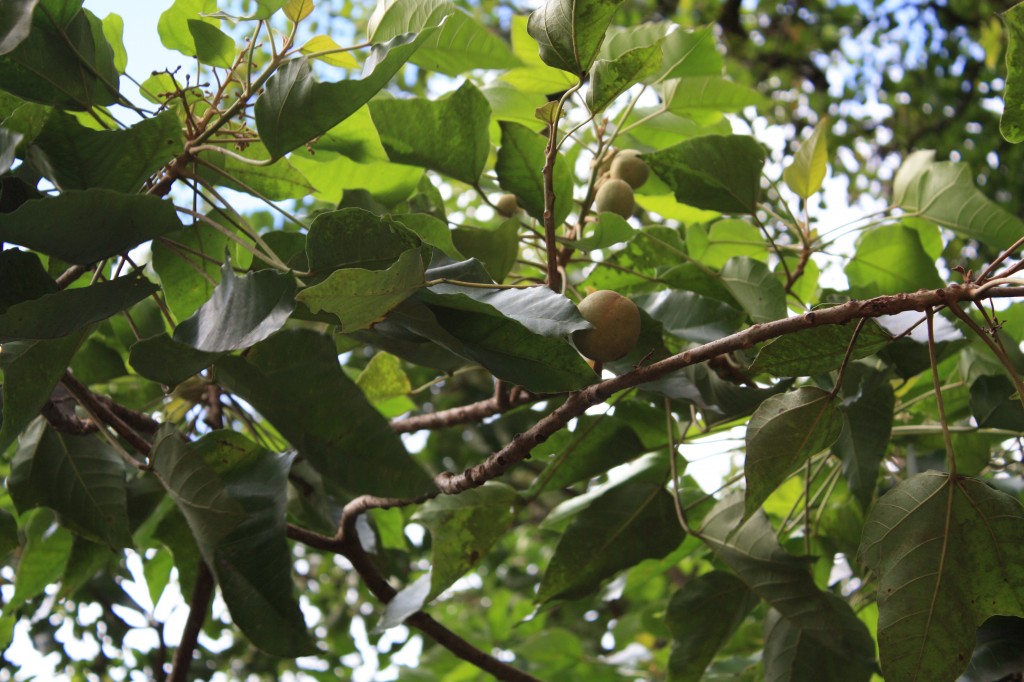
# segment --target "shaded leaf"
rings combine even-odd
[[[764,263],[747,257],[733,257],[721,269],[721,282],[755,323],[768,322],[786,317],[787,312],[785,294],[782,285]]]
[[[596,58],[611,20],[622,0],[548,0],[529,16],[528,33],[539,45],[541,59],[548,65],[568,72],[582,78]]]
[[[611,60],[596,60],[591,68],[590,87],[586,96],[586,103],[592,113],[598,113],[610,104],[620,95],[638,82],[653,74],[661,67],[663,56],[661,45],[657,43],[649,46],[636,48],[622,54]]]
[[[1024,512],[1019,501],[975,479],[928,471],[903,481],[876,501],[866,520],[858,559],[878,575],[879,643],[883,673],[889,681],[954,679],[967,668],[974,646],[976,629],[992,615],[1024,616]]]
[[[1017,144],[1024,140],[1024,51],[1024,7],[1018,3],[1011,7],[1000,15],[1007,34],[1006,68],[1007,72],[1004,96],[1004,106],[999,125],[1000,132],[1007,141]]]
[[[725,571],[714,571],[689,581],[672,595],[666,614],[666,623],[672,633],[673,645],[668,665],[669,671],[668,679],[672,682],[699,682],[715,655],[731,636],[758,600],[740,579]]]
[[[841,408],[844,414],[844,428],[839,438],[833,445],[833,452],[842,459],[844,475],[850,490],[864,508],[868,506],[874,494],[881,464],[890,442],[895,404],[895,395],[886,373],[874,371],[861,364],[853,364],[847,368],[840,397],[842,398]]]
[[[672,499],[661,483],[633,481],[612,488],[595,500],[575,517],[564,533],[545,572],[535,599],[542,604],[556,598],[573,599],[582,597],[596,590],[601,582],[623,569],[634,565],[645,559],[664,557],[684,540],[684,534],[676,518]]]
[[[22,605],[42,593],[46,587],[58,581],[63,574],[72,550],[72,534],[67,530],[56,525],[53,513],[47,509],[40,509],[27,513],[23,522],[25,541],[17,567],[14,582],[14,593],[4,605],[3,611],[4,615],[12,614]]]
[[[257,127],[262,140],[274,158],[279,157],[329,130],[352,114],[384,87],[411,56],[437,28],[430,27],[415,35],[405,34],[379,45],[375,45],[365,64],[363,78],[339,81],[335,83],[322,83],[314,80],[309,58],[305,57],[286,62],[267,83],[265,90],[254,106]]]
[[[208,367],[219,357],[220,353],[211,353],[198,350],[189,345],[176,341],[166,333],[138,341],[130,349],[129,363],[136,372],[145,377],[170,387],[173,387]]]
[[[706,343],[723,337],[738,331],[744,319],[742,311],[715,300],[690,291],[665,289],[656,293],[646,294],[635,297],[634,301],[652,317],[661,323],[665,332],[674,336],[698,343]]]
[[[814,682],[825,679],[837,682],[864,682],[872,677],[872,666],[854,651],[834,651],[823,638],[832,635],[817,632],[813,629],[803,628],[786,619],[776,609],[770,609],[765,619],[765,638],[763,658],[766,682]],[[843,635],[852,641],[863,636],[863,625],[855,619],[844,619],[839,626],[845,629]],[[841,601],[833,595],[825,595],[831,600]]]
[[[561,430],[541,445],[533,448],[533,455],[541,462],[547,462],[544,471],[535,479],[530,491],[532,495],[543,491],[560,489],[606,472],[613,467],[629,462],[650,449],[642,443],[628,421],[607,415],[585,415],[578,418],[573,431]],[[659,445],[665,441],[664,420],[662,415],[661,431]],[[616,407],[616,416],[622,406]]]
[[[336,268],[357,267],[369,270],[382,270],[387,268],[403,254],[420,246],[420,240],[415,233],[389,217],[381,217],[361,208],[345,208],[339,210],[320,214],[311,223],[307,238],[306,251],[310,269],[316,271]]]
[[[478,312],[497,317],[503,317],[515,320],[534,333],[548,337],[563,338],[578,330],[590,327],[573,303],[563,295],[558,294],[543,286],[538,286],[507,289],[496,289],[469,287],[443,283],[432,286],[420,294],[419,298],[431,304],[459,310]]]
[[[842,365],[857,325],[856,321],[839,325],[827,325],[801,330],[769,341],[762,346],[750,368],[752,372],[766,372],[775,376],[810,376],[838,369]],[[852,361],[870,356],[882,349],[892,340],[892,336],[874,321],[868,318],[863,325],[850,355]]]
[[[224,172],[215,172],[200,166],[200,174],[216,184],[272,200],[300,199],[316,191],[307,178],[287,159],[280,159],[268,165],[254,165],[225,154],[215,153],[208,153],[201,156],[205,161]],[[261,143],[250,143],[242,150],[230,150],[234,153],[249,159],[263,161],[269,158],[269,153]]]
[[[979,427],[1018,430],[1024,429],[1024,407],[1016,396],[1015,385],[1004,375],[996,376],[980,376],[971,383],[969,404],[972,413]]]
[[[13,212],[0,214],[0,240],[19,245],[57,257],[69,263],[88,265],[107,257],[121,253],[156,237],[182,228],[172,203],[151,195],[131,195],[95,188],[82,191],[66,191],[55,197],[27,201]]]
[[[976,645],[970,664],[964,675],[959,678],[958,682],[988,682],[995,679],[1001,679],[1024,670],[1024,650],[1020,646],[1020,642],[1024,640],[1024,619],[1004,616],[994,616],[985,621],[977,632]]]
[[[11,496],[21,513],[36,507],[48,507],[59,513],[62,524],[116,548],[132,546],[128,523],[125,466],[120,454],[96,435],[80,436],[60,433],[51,428],[43,418],[38,418],[24,434],[11,464],[11,472],[7,482]]]
[[[5,55],[17,47],[29,35],[34,8],[39,0],[16,0],[13,2],[5,3],[0,11],[0,55]]]
[[[43,295],[56,292],[59,288],[43,267],[37,255],[17,249],[9,249],[0,252],[0,313],[4,312],[12,305],[24,301],[38,298]]]
[[[502,223],[498,228],[493,230],[470,227],[460,227],[451,232],[452,244],[468,258],[474,258],[482,263],[492,281],[501,283],[511,270],[519,254],[519,221],[515,218],[510,218]]]
[[[210,299],[219,281],[225,252],[229,242],[225,235],[202,223],[197,223],[154,242],[152,246],[152,265],[160,279],[161,287],[168,306],[174,317],[180,321],[192,316],[204,302]]]
[[[197,58],[201,62],[210,66],[224,68],[231,68],[235,55],[235,43],[233,39],[222,31],[215,25],[199,19],[187,19],[187,28],[193,39]]]
[[[468,79],[459,89],[434,101],[423,99],[380,99],[369,102],[369,108],[383,146],[392,161],[431,169],[471,185],[476,184],[485,165],[490,147],[488,128],[490,117],[490,106],[487,100]]]
[[[418,236],[424,243],[437,249],[453,260],[463,260],[463,256],[455,247],[453,241],[453,233],[448,227],[447,223],[433,216],[421,213],[393,214],[392,219],[400,223]]]
[[[501,120],[501,142],[495,167],[500,187],[516,196],[521,207],[538,221],[543,221],[544,203],[544,184],[541,172],[545,164],[546,138],[520,124]],[[573,177],[567,161],[559,154],[556,158],[553,177],[555,198],[554,217],[556,224],[565,220],[572,208]]]
[[[179,324],[174,331],[173,340],[201,351],[218,352],[245,349],[265,339],[283,326],[294,308],[296,285],[292,275],[269,270],[253,272],[240,277],[235,276],[228,258],[221,269],[221,281],[214,290],[212,297],[190,317]]]
[[[330,337],[307,330],[284,330],[252,348],[244,358],[232,356],[222,358],[215,365],[217,381],[249,403],[277,428],[326,479],[351,495],[366,494],[401,497],[415,497],[429,489],[431,480],[408,454],[399,438],[343,371],[338,361],[336,346]]]
[[[747,515],[752,514],[787,477],[810,457],[833,444],[839,436],[843,426],[843,415],[838,409],[838,399],[816,387],[801,387],[794,391],[770,397],[761,404],[750,418],[747,429],[745,469],[746,491],[745,502]]]
[[[678,201],[694,207],[728,213],[753,213],[760,193],[760,178],[766,155],[763,147],[751,137],[735,135],[707,135],[682,142],[666,149],[640,156],[669,187]]]

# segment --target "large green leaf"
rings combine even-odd
[[[768,258],[768,246],[763,235],[759,229],[744,219],[720,219],[711,224],[709,228],[699,223],[687,225],[685,242],[687,251],[690,256],[707,267],[721,269],[730,258],[737,256],[746,256],[766,262]]]
[[[0,316],[0,340],[5,341],[15,339],[54,339],[63,337],[90,324],[103,320],[118,312],[128,308],[156,292],[159,288],[141,276],[131,275],[81,288],[62,290],[9,306]]]
[[[1024,510],[1020,502],[979,480],[927,471],[901,483],[877,500],[866,520],[858,558],[878,575],[879,643],[883,673],[887,680],[953,680],[966,669],[974,647],[976,629],[991,615],[1024,616]]]
[[[471,185],[476,184],[485,165],[490,147],[488,129],[490,118],[490,107],[488,101],[468,79],[459,89],[433,102],[425,99],[380,99],[369,102],[369,108],[382,144],[392,161],[431,169]]]
[[[453,284],[436,284],[423,292],[418,298],[431,304],[459,310],[478,312],[498,317],[505,317],[515,320],[534,333],[544,336],[562,338],[589,326],[570,299],[543,286],[508,289],[493,289],[470,287]]]
[[[8,249],[0,252],[0,314],[12,305],[58,291],[57,285],[43,267],[37,255],[17,249]]]
[[[730,637],[758,600],[738,577],[723,571],[714,571],[691,580],[673,594],[668,606],[665,618],[673,639],[672,653],[669,659],[669,681],[674,682],[699,682],[716,653]]]
[[[295,298],[315,313],[325,311],[337,317],[341,324],[341,331],[345,333],[368,328],[422,286],[424,282],[424,268],[421,249],[410,249],[402,254],[387,270],[368,270],[360,268],[346,268],[335,270],[323,282],[303,290]]]
[[[1007,141],[1017,144],[1024,140],[1024,6],[1018,3],[1001,14],[1007,35],[1008,45],[1006,53],[1006,83],[1004,93],[1004,107],[1000,119],[1000,132]]]
[[[326,479],[351,495],[367,493],[386,496],[413,497],[429,489],[431,480],[407,453],[399,438],[343,371],[338,362],[336,346],[331,338],[308,330],[284,330],[252,348],[244,358],[232,356],[222,358],[215,365],[216,379],[249,403],[277,428]]]
[[[414,35],[404,34],[375,47],[365,65],[363,78],[324,83],[314,81],[311,61],[304,57],[286,62],[268,82],[264,92],[256,102],[255,111],[256,122],[261,138],[273,157],[279,157],[329,130],[355,112],[384,87],[411,56],[437,29],[431,26]]]
[[[56,525],[53,513],[47,509],[37,509],[26,514],[23,522],[25,541],[17,567],[14,582],[14,593],[4,605],[3,612],[5,616],[11,614],[26,602],[42,593],[46,587],[59,580],[64,571],[71,553],[73,537],[72,533]]]
[[[533,333],[515,319],[440,306],[427,306],[413,299],[404,303],[391,313],[389,320],[415,334],[428,339],[457,355],[479,363],[500,379],[536,392],[554,392],[580,389],[598,379],[592,369],[565,340],[545,337]]]
[[[310,269],[315,273],[331,269],[355,267],[370,270],[382,270],[390,266],[404,253],[421,245],[418,236],[399,222],[388,217],[381,217],[361,208],[346,208],[320,214],[313,220],[307,235],[306,252]]]
[[[602,59],[614,59],[633,49],[661,43],[663,58],[660,68],[644,81],[649,83],[673,78],[703,76],[721,76],[724,62],[712,28],[708,27],[694,30],[682,30],[673,22],[643,23],[630,27],[610,27],[601,48],[600,55]]]
[[[174,340],[167,334],[161,334],[140,341],[132,345],[130,351],[129,362],[134,370],[143,376],[168,386],[173,387],[211,365],[221,354],[197,350],[191,346]]]
[[[682,142],[666,149],[641,156],[650,167],[670,188],[678,201],[694,207],[722,212],[748,214],[754,212],[760,193],[760,178],[766,155],[764,148],[751,137],[736,135],[707,135]]]
[[[63,7],[54,3],[41,2],[35,5],[30,32],[14,49],[0,57],[0,79],[6,91],[30,101],[57,106],[64,109],[87,110],[93,107],[114,104],[117,100],[119,74],[114,62],[114,52],[105,37],[101,21],[89,11],[81,8],[81,3],[63,3]],[[60,15],[53,10],[64,10]]]
[[[623,0],[548,0],[529,16],[528,33],[539,43],[541,59],[548,65],[568,72],[582,78],[596,58],[612,18]]]
[[[197,48],[194,37],[189,25],[189,21],[203,21],[213,27],[218,27],[220,23],[218,19],[208,16],[217,12],[216,0],[174,0],[170,7],[161,14],[157,22],[157,29],[162,45],[171,50],[175,50],[189,57],[195,57],[197,53]]]
[[[830,593],[819,590],[809,570],[810,562],[787,553],[778,542],[775,531],[765,514],[760,510],[744,521],[744,505],[741,494],[733,494],[718,502],[705,518],[700,534],[719,559],[731,568],[750,590],[766,601],[787,622],[784,632],[800,631],[798,639],[808,639],[820,650],[849,667],[842,679],[866,682],[874,670],[874,642],[866,627],[859,620],[847,603]],[[790,679],[779,673],[779,662],[773,662],[773,668],[765,672],[774,680]],[[821,678],[800,677],[795,679],[808,680]]]
[[[937,272],[934,260],[925,253],[917,231],[901,224],[892,224],[875,229],[862,235],[858,240],[855,256],[843,269],[849,280],[852,295],[864,298],[944,286]]]
[[[13,212],[0,214],[0,240],[19,245],[54,256],[71,263],[86,265],[127,250],[153,238],[181,229],[182,225],[171,202],[149,195],[124,194],[104,189],[69,190],[55,197],[27,201]]]
[[[605,415],[579,416],[573,431],[562,430],[533,450],[533,455],[541,462],[546,463],[545,470],[535,479],[530,492],[534,494],[547,490],[557,490],[604,473],[616,466],[629,462],[648,450],[626,419]],[[662,431],[660,442],[666,437]]]
[[[843,426],[843,415],[838,409],[838,399],[817,387],[801,387],[794,391],[770,397],[761,404],[750,418],[747,429],[745,469],[746,491],[745,501],[747,514],[752,514],[787,477],[810,457],[833,444],[839,436]]]
[[[718,76],[704,76],[675,79],[666,82],[664,89],[665,108],[672,113],[696,117],[702,119],[711,114],[709,122],[722,113],[738,112],[748,106],[763,106],[766,102],[765,97],[752,88]]]
[[[983,244],[995,249],[1006,249],[1024,234],[1024,224],[1021,219],[1004,209],[982,193],[974,184],[974,173],[968,164],[949,161],[933,163],[923,166],[917,174],[909,177],[905,174],[906,187],[904,193],[897,200],[899,207],[911,215],[923,218],[948,228],[964,237],[977,240]]]
[[[20,513],[35,507],[48,507],[59,513],[62,524],[115,548],[131,546],[132,542],[128,522],[125,467],[121,455],[96,435],[81,436],[58,433],[40,416],[25,432],[12,462],[7,486]]]
[[[556,598],[571,599],[582,597],[596,590],[603,581],[621,570],[632,566],[645,559],[664,557],[682,542],[685,535],[676,518],[671,496],[659,482],[632,481],[613,487],[595,500],[575,517],[562,536],[540,583],[536,601],[542,604]]]
[[[854,321],[839,325],[827,325],[806,329],[771,340],[760,349],[751,367],[752,372],[765,372],[780,377],[810,376],[838,369],[847,355],[852,337],[857,326]],[[850,360],[857,360],[874,354],[885,347],[892,340],[892,336],[874,321],[869,319],[863,325],[850,355]]]
[[[152,455],[153,468],[187,520],[206,562],[216,578],[233,620],[256,646],[278,656],[294,657],[313,653],[316,649],[309,637],[296,599],[290,573],[292,555],[285,537],[285,510],[287,495],[287,476],[292,456],[271,454],[234,431],[216,431],[193,443],[187,443],[175,429],[165,427],[155,439]]]
[[[496,282],[503,282],[514,266],[519,254],[520,247],[519,234],[520,224],[518,218],[508,218],[495,229],[478,228],[469,226],[458,227],[451,232],[452,243],[465,257],[478,260],[483,266],[489,276],[487,279]]]
[[[165,238],[154,242],[152,246],[152,265],[160,279],[162,291],[172,315],[179,321],[186,319],[195,313],[203,303],[210,299],[219,281],[226,247],[230,244],[225,235],[201,222],[169,234]]]
[[[520,206],[538,221],[543,220],[544,206],[544,183],[542,172],[545,162],[546,138],[518,123],[503,121],[499,123],[501,128],[501,145],[499,149],[495,168],[500,186],[516,196]],[[573,177],[567,161],[559,154],[556,158],[553,175],[555,200],[554,217],[556,224],[562,222],[572,209]]]
[[[277,159],[274,163],[257,165],[239,159],[234,156],[213,152],[202,154],[202,159],[222,172],[217,172],[205,167],[198,168],[201,175],[216,184],[272,200],[301,199],[313,193],[317,190],[304,175],[287,159]],[[229,151],[245,158],[263,162],[269,159],[269,153],[261,143],[249,143],[242,151],[225,146]]]
[[[235,276],[229,258],[222,267],[220,282],[214,290],[212,297],[190,317],[179,324],[174,331],[174,340],[201,351],[220,352],[244,349],[256,344],[280,329],[288,319],[295,305],[296,284],[293,275],[269,270],[253,272],[240,277]]]
[[[215,25],[202,20],[189,18],[187,22],[187,27],[193,39],[197,58],[204,64],[211,66],[229,69],[233,64],[236,50],[235,41]]]
[[[61,378],[78,348],[92,330],[87,328],[73,333],[63,338],[26,342],[4,342],[0,362],[4,375],[2,388],[3,396],[3,417],[0,432],[0,452],[4,451],[36,416],[49,399],[54,388]]]
[[[653,45],[641,47],[628,51],[611,60],[596,60],[591,68],[590,85],[586,98],[587,105],[592,113],[598,113],[610,104],[620,95],[638,82],[657,72],[662,63],[663,55],[660,42]]]
[[[54,110],[33,144],[46,160],[42,165],[48,178],[63,190],[102,188],[125,193],[138,192],[146,180],[184,148],[180,122],[174,112],[168,111],[144,120],[125,130],[98,131],[82,126],[73,116]]]
[[[389,40],[402,34],[419,32],[425,28],[439,25],[442,19],[447,17],[440,29],[419,48],[410,60],[423,68],[453,76],[474,69],[500,69],[514,67],[519,63],[507,43],[449,0],[385,0],[379,2],[369,21],[368,30],[370,39],[376,42]]]
[[[841,408],[844,414],[844,428],[839,438],[833,445],[833,452],[842,459],[844,475],[851,492],[866,510],[874,494],[882,461],[890,443],[895,403],[895,395],[887,373],[874,371],[862,364],[853,364],[847,368],[841,393]]]
[[[765,618],[765,637],[763,659],[766,682],[815,682],[819,680],[827,680],[837,682],[864,682],[873,673],[866,661],[851,652],[836,652],[823,645],[822,635],[799,626],[784,617],[776,609],[770,609]],[[863,636],[863,625],[857,620],[844,619],[839,626],[844,629],[843,636],[853,640]],[[838,596],[826,595],[829,600],[842,603]]]
[[[633,300],[652,317],[660,322],[665,332],[677,337],[698,343],[707,343],[721,338],[738,331],[743,321],[743,313],[735,308],[715,300],[690,291],[666,289],[656,293],[646,294],[637,297]]]
[[[748,314],[754,323],[768,322],[786,317],[787,312],[785,292],[780,282],[763,262],[747,257],[733,257],[721,269],[721,282],[734,298]]]

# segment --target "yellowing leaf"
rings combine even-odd
[[[825,176],[828,157],[826,133],[830,122],[828,117],[823,117],[816,126],[811,136],[801,144],[792,161],[784,170],[783,177],[788,186],[799,196],[805,199],[817,192],[821,187]]]
[[[331,38],[326,35],[317,35],[310,39],[300,50],[304,54],[341,68],[358,68],[358,62],[351,52],[346,51]],[[308,2],[308,0],[299,0],[299,2]]]
[[[289,0],[283,10],[288,19],[293,22],[298,23],[312,12],[314,5],[313,0]]]

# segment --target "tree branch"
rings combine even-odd
[[[502,399],[497,396],[473,403],[435,412],[394,419],[389,422],[394,433],[409,433],[424,429],[429,430],[444,428],[461,424],[477,422],[488,417],[505,412],[519,406],[541,400],[548,396],[542,396],[524,391],[512,391]]]
[[[168,682],[187,682],[192,656],[197,644],[198,635],[202,627],[213,592],[213,576],[205,561],[200,561],[190,604],[190,609],[181,640],[173,658],[171,674],[168,678]]]
[[[114,401],[102,400],[91,392],[87,387],[74,378],[70,370],[66,370],[61,381],[68,390],[89,413],[112,428],[139,453],[148,459],[151,448],[151,444],[143,438],[127,423],[120,417],[110,405]],[[141,468],[146,466],[138,461],[134,463]]]

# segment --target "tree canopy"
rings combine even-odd
[[[506,1],[174,0],[155,24],[162,44],[192,60],[190,68],[134,73],[120,16],[98,17],[79,0],[17,0],[0,7],[0,452],[0,633],[5,665],[24,660],[26,642],[70,679],[260,679],[944,681],[993,682],[1024,674],[1024,308],[1022,197],[1017,176],[1024,137],[1024,7],[997,2],[543,0],[528,10]]]

